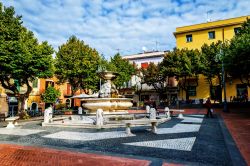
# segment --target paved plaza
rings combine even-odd
[[[124,128],[112,129],[86,129],[70,128],[48,127],[42,127],[40,122],[37,121],[25,123],[14,129],[0,128],[0,141],[4,144],[15,144],[28,146],[43,147],[74,152],[95,153],[95,154],[129,158],[143,161],[142,163],[146,165],[161,165],[165,163],[163,162],[187,165],[231,165],[235,162],[230,153],[234,153],[235,157],[239,156],[240,160],[242,158],[236,146],[228,148],[228,144],[234,144],[233,139],[230,137],[225,140],[224,136],[225,132],[229,133],[226,128],[222,129],[224,124],[220,116],[210,119],[206,118],[201,114],[195,114],[191,115],[185,115],[183,120],[174,117],[169,121],[158,126],[157,135],[149,131],[148,127],[136,127],[132,128],[132,135],[127,135]],[[7,156],[0,156],[1,160],[7,159]],[[241,161],[244,166],[244,160],[241,160]]]

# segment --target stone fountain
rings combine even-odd
[[[88,98],[82,99],[83,103],[82,106],[89,111],[90,114],[96,114],[96,110],[98,109],[102,109],[103,110],[105,114],[112,113],[126,113],[126,109],[127,111],[133,105],[132,103],[132,99],[128,98],[124,98],[120,95],[119,95],[118,91],[115,86],[112,82],[118,75],[119,74],[114,72],[108,71],[100,71],[102,72],[98,72],[98,74],[105,82],[101,87],[97,98]]]

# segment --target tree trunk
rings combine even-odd
[[[188,102],[189,98],[189,95],[187,90],[183,90],[186,92],[186,99]]]
[[[25,111],[24,105],[25,107],[25,100],[28,99],[24,96],[26,95],[21,94],[20,96],[19,94],[18,101],[18,112],[20,113]]]
[[[24,94],[20,94],[18,98],[18,112],[20,119],[25,119],[29,118],[29,117],[24,107],[25,107],[25,102],[28,97]]]

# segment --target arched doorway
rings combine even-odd
[[[70,99],[66,99],[66,105],[69,109],[71,106],[71,100]]]
[[[38,103],[34,102],[31,103],[30,111],[34,111],[37,112],[38,110]]]

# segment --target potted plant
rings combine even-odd
[[[65,108],[62,110],[64,113],[64,115],[72,115],[72,110]]]

